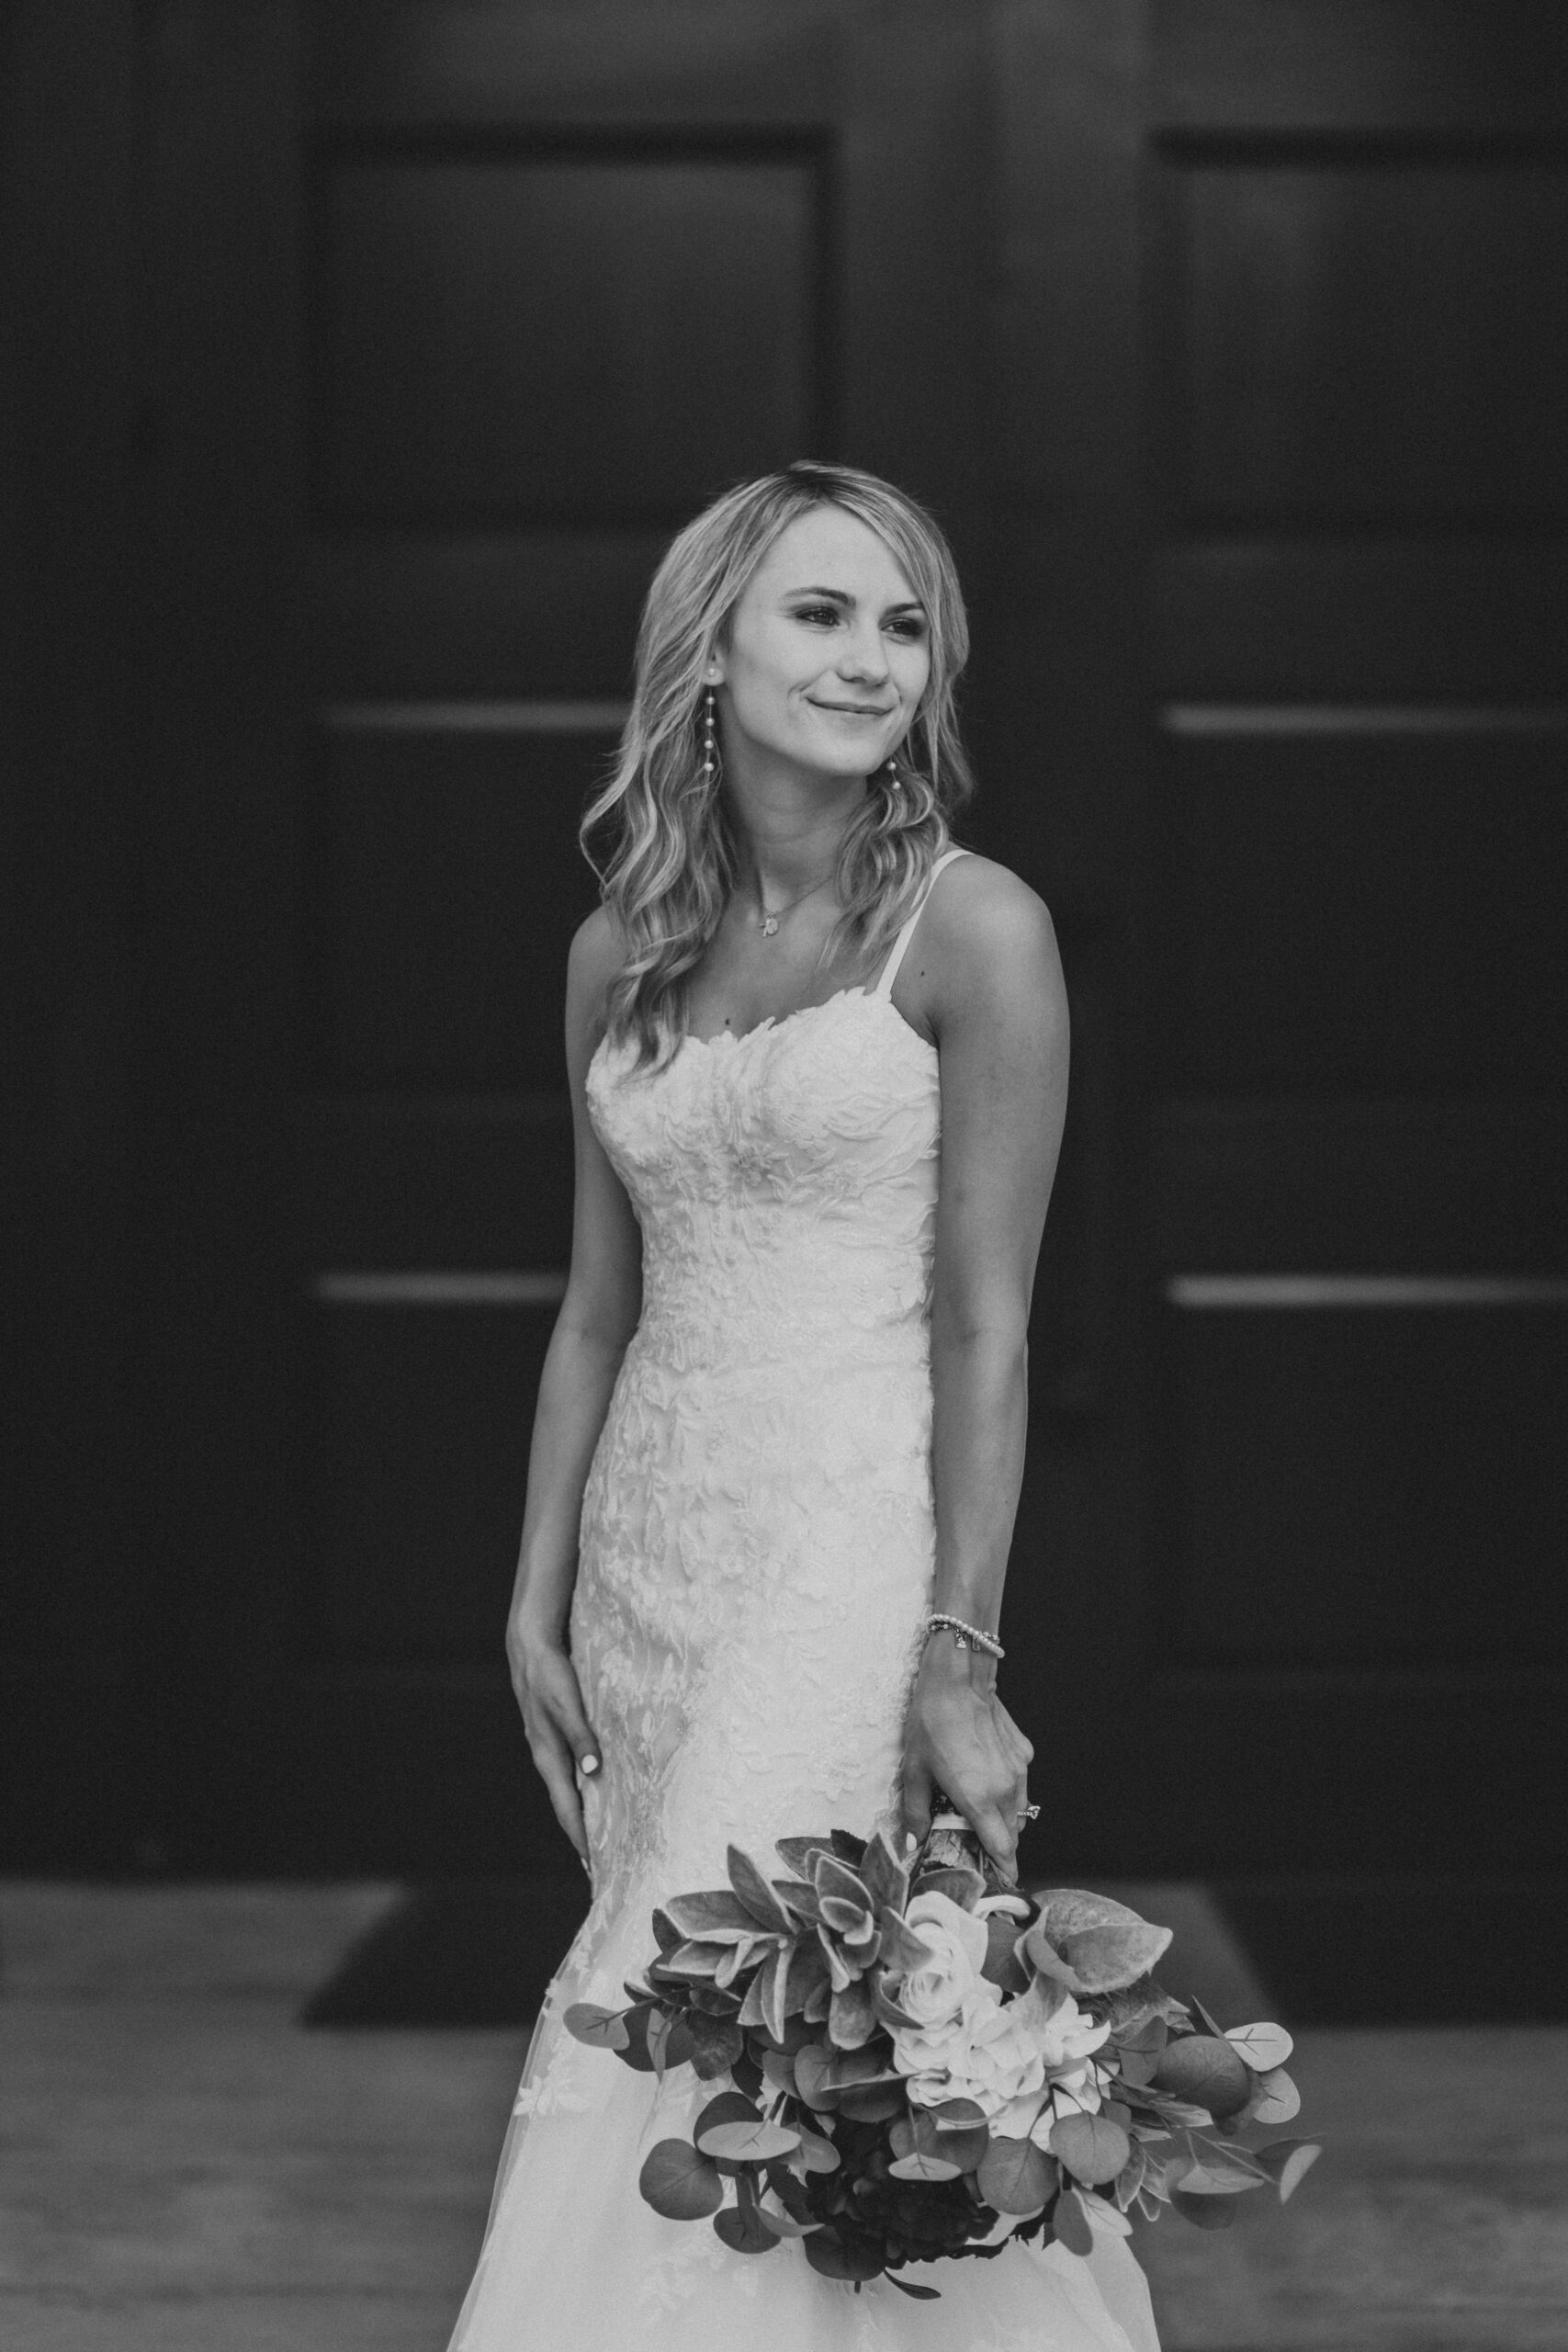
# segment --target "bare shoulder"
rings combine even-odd
[[[944,870],[936,881],[911,946],[916,980],[934,1028],[965,1007],[1008,1000],[1027,1007],[1035,1018],[1065,1008],[1065,990],[1053,922],[1045,902],[1020,876],[995,861],[969,853]]]
[[[568,1030],[580,1036],[597,1036],[604,1027],[606,992],[624,963],[626,951],[623,936],[609,910],[601,906],[586,918],[573,936],[568,960]]]

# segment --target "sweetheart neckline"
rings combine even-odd
[[[723,1029],[705,1037],[684,1032],[678,1051],[689,1046],[709,1050],[726,1043],[738,1047],[761,1034],[776,1034],[810,1014],[819,1012],[857,998],[866,1004],[886,1006],[907,1034],[930,1054],[938,1053],[933,1043],[920,1035],[894,1004],[890,994],[866,988],[865,984],[852,984],[816,1002],[800,1006],[780,1016],[767,1015],[742,1033]]]

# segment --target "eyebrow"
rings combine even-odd
[[[791,596],[808,596],[815,597],[844,606],[852,606],[856,600],[846,593],[827,586],[805,586],[786,592]],[[888,605],[885,609],[890,612],[916,611],[924,613],[925,608],[921,600],[914,598]]]

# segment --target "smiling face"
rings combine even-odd
[[[780,534],[744,589],[709,672],[709,683],[719,685],[726,760],[744,770],[782,761],[800,772],[840,778],[869,775],[906,738],[931,673],[930,632],[926,612],[886,542],[843,508],[825,503],[799,517]]]

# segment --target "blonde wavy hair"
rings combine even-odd
[[[974,788],[957,726],[953,693],[969,651],[967,620],[953,557],[939,526],[914,499],[877,477],[854,469],[803,461],[728,491],[673,539],[649,587],[638,631],[634,698],[612,775],[588,806],[581,840],[629,952],[607,995],[607,1027],[613,1044],[636,1039],[638,1066],[667,1061],[685,1031],[690,978],[714,936],[738,877],[738,858],[720,778],[703,778],[701,742],[704,673],[753,572],[782,531],[800,516],[825,503],[840,507],[879,535],[897,559],[928,615],[931,672],[903,745],[868,779],[865,801],[844,834],[835,877],[842,913],[825,955],[852,945],[867,965],[896,933],[948,842],[950,822]]]

